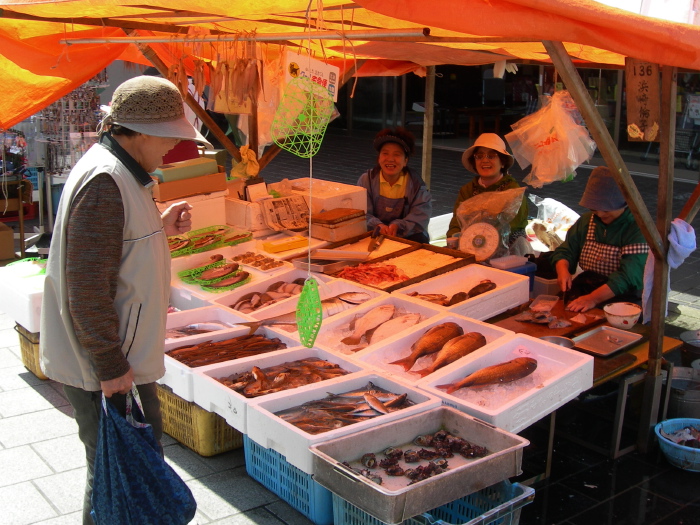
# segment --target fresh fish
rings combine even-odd
[[[382,324],[376,328],[368,339],[371,344],[374,344],[378,342],[402,331],[420,322],[422,316],[418,313],[408,313],[410,314],[401,315]]]
[[[467,297],[471,298],[489,291],[496,288],[496,284],[490,280],[486,279],[481,281],[480,283],[472,288],[467,292]]]
[[[370,393],[365,393],[363,396],[369,407],[383,414],[389,413],[388,408],[373,395]]]
[[[411,347],[412,353],[407,357],[388,364],[402,365],[406,371],[410,370],[421,356],[427,355],[438,351],[444,346],[447,341],[464,333],[462,328],[454,322],[447,322],[435,326],[426,331]]]
[[[362,292],[347,292],[322,300],[321,302],[323,319],[337,314],[354,306],[368,301],[371,297],[368,293]],[[242,325],[247,326],[251,329],[250,333],[254,333],[260,326],[283,325],[296,325],[296,310],[270,318],[252,322],[238,322],[237,325]]]
[[[458,292],[452,296],[447,304],[447,306],[451,306],[467,299],[469,296],[467,292]]]
[[[561,318],[559,318],[555,316],[548,324],[548,328],[553,329],[563,328],[567,327],[572,326],[571,322],[565,319]]]
[[[446,306],[448,302],[447,296],[442,294],[423,294],[416,292],[411,292],[407,294],[407,295],[429,302],[443,306]]]
[[[454,338],[446,343],[438,353],[433,363],[429,366],[415,372],[423,377],[436,371],[436,370],[465,356],[480,348],[486,344],[486,340],[484,336],[477,332],[469,332],[465,334]]]
[[[454,383],[442,385],[438,385],[438,388],[446,390],[447,393],[451,393],[459,389],[473,386],[477,386],[508,383],[524,378],[534,372],[537,367],[537,360],[525,357],[521,357],[502,363],[486,367],[477,371]]]
[[[366,332],[388,321],[393,317],[395,310],[394,304],[383,304],[372,309],[354,322],[353,334],[341,340],[341,342],[347,345],[357,345]]]
[[[166,332],[166,339],[171,339],[188,336],[215,331],[224,330],[232,327],[233,325],[221,322],[209,321],[210,322],[194,323],[189,325],[168,329]]]

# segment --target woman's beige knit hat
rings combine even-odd
[[[463,165],[471,172],[478,173],[473,161],[473,154],[476,149],[480,147],[491,149],[507,157],[504,164],[506,172],[513,164],[514,158],[507,152],[505,143],[501,137],[494,133],[482,133],[476,140],[472,146],[463,152],[462,159]]]
[[[109,124],[116,124],[140,133],[157,137],[172,138],[198,141],[213,150],[213,147],[190,123],[185,116],[182,96],[176,86],[171,82],[162,78],[151,76],[139,76],[126,81],[115,89],[108,115],[103,119],[100,129]]]

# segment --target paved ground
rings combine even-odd
[[[0,474],[0,525],[20,525],[36,523],[55,525],[78,524],[85,476],[84,456],[68,403],[58,385],[50,381],[41,381],[23,367],[17,335],[13,329],[14,322],[8,313],[0,313]],[[203,458],[168,437],[164,444],[167,460],[188,483],[198,502],[197,523],[273,525],[277,524],[308,525],[310,521],[246,475],[242,449],[209,458]],[[371,135],[359,134],[348,136],[341,132],[329,132],[320,153],[312,160],[313,175],[323,179],[354,183],[361,172],[373,165],[374,157],[371,147]],[[676,335],[683,330],[700,328],[700,268],[697,251],[682,267],[672,273],[671,313],[666,326],[666,335]],[[457,189],[467,180],[467,174],[459,161],[464,144],[457,150],[433,150],[433,190],[435,216],[451,212]],[[283,152],[265,169],[267,182],[309,175],[309,162]],[[538,195],[557,199],[579,212],[577,203],[590,170],[582,168],[573,183],[551,185],[537,191]],[[636,174],[635,180],[651,211],[656,201],[656,178]],[[681,207],[694,187],[694,183],[678,182],[674,190],[674,214]],[[417,169],[420,152],[411,163]],[[524,176],[516,171],[516,177]]]

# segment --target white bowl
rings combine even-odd
[[[637,322],[642,311],[641,307],[633,303],[624,302],[606,304],[603,309],[609,324],[617,328],[627,330],[631,329]]]

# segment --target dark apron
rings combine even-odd
[[[379,195],[376,201],[374,208],[375,216],[383,223],[389,225],[393,220],[402,219],[403,211],[405,203],[405,197],[397,199],[390,198]]]

